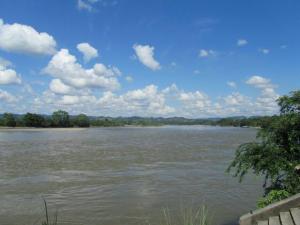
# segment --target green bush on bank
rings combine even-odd
[[[263,186],[264,190],[264,198],[258,202],[258,206],[262,207],[274,202],[298,193],[300,192],[300,176],[299,172],[300,156],[300,91],[290,92],[290,95],[280,97],[277,101],[280,108],[280,115],[272,117],[272,119],[262,127],[258,133],[256,142],[244,143],[237,149],[234,159],[227,170],[235,169],[234,176],[238,176],[241,182],[243,177],[250,171],[257,175],[264,176],[264,182]]]
[[[266,196],[259,199],[257,204],[258,206],[258,208],[263,208],[273,203],[277,202],[286,198],[290,196],[291,194],[285,190],[271,190]]]

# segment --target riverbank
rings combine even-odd
[[[190,127],[197,126],[202,126],[221,127],[236,127],[234,126],[228,126],[208,125],[170,125],[164,124],[166,125],[132,125],[112,126],[92,126],[83,128],[77,127],[59,128],[49,127],[45,128],[27,127],[1,127],[0,125],[0,132],[10,132],[8,131],[19,132],[17,131],[23,132],[30,131],[28,132],[39,131],[83,131],[88,129],[99,128],[155,128],[169,126],[192,126]],[[241,128],[248,128],[261,129],[260,127],[248,126],[240,127]]]
[[[39,128],[23,127],[14,127],[16,128],[8,127],[0,127],[0,132],[3,131],[3,132],[12,131],[31,131],[29,132],[36,131],[82,131],[87,129],[89,128],[73,128],[75,127],[67,128]]]

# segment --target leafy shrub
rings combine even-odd
[[[263,208],[270,204],[271,204],[284,199],[290,196],[291,194],[288,192],[284,190],[272,190],[264,197],[259,199],[257,204],[258,208]]]
[[[259,205],[261,207],[300,192],[300,180],[299,169],[296,168],[300,163],[300,91],[291,92],[290,95],[281,97],[277,100],[280,110],[280,115],[271,117],[271,120],[267,123],[259,130],[256,141],[243,144],[237,149],[234,159],[227,170],[235,169],[234,176],[239,177],[241,182],[243,178],[249,171],[255,174],[255,175],[264,176],[264,198],[260,200]]]

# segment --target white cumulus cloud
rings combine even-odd
[[[21,78],[14,69],[7,68],[12,65],[11,62],[2,58],[0,58],[0,84],[4,85],[9,84],[21,84]]]
[[[94,91],[69,91],[67,87],[65,92],[61,86],[59,91],[48,90],[44,92],[42,96],[38,96],[34,100],[33,106],[37,109],[44,110],[46,109],[51,112],[57,109],[63,109],[68,111],[73,114],[84,112],[90,115],[123,116],[182,116],[194,118],[222,116],[238,116],[243,115],[247,116],[256,115],[271,115],[278,112],[278,108],[276,102],[278,95],[275,90],[276,86],[270,80],[263,77],[251,77],[247,83],[255,88],[259,91],[259,95],[255,98],[238,92],[234,92],[226,96],[220,96],[215,99],[200,90],[191,91],[180,89],[174,84],[160,90],[156,85],[151,84],[141,88],[130,90],[124,93],[108,91],[100,92],[99,95]],[[58,81],[57,87],[62,84]]]
[[[1,100],[8,103],[12,103],[17,101],[18,100],[15,96],[11,94],[6,91],[0,89],[0,100]]]
[[[21,82],[21,78],[17,75],[16,71],[15,71],[11,69],[8,69],[4,70],[0,70],[0,84],[20,84]]]
[[[226,104],[233,106],[237,106],[246,105],[250,103],[250,99],[247,97],[237,92],[236,92],[229,95],[224,98]]]
[[[193,114],[197,112],[203,114],[203,112],[209,111],[211,104],[210,98],[206,94],[199,91],[192,92],[188,92],[181,90],[180,94],[179,92],[178,100],[183,104],[183,108],[185,108],[187,112],[191,113]]]
[[[101,98],[99,99],[98,103],[100,107],[105,109],[111,111],[111,110],[119,114],[129,115],[130,116],[138,115],[153,116],[151,115],[158,116],[168,115],[176,110],[174,108],[167,105],[165,96],[163,92],[158,90],[158,87],[154,85],[149,85],[141,89],[138,89],[129,91],[122,95],[117,96],[117,95],[110,92],[105,92]]]
[[[120,85],[116,76],[120,75],[120,71],[114,67],[107,67],[102,64],[95,64],[92,68],[88,69],[83,68],[83,66],[77,62],[76,56],[71,55],[67,49],[62,49],[54,55],[48,64],[46,68],[43,69],[43,72],[61,80],[65,84],[71,86],[75,88],[99,88],[107,90],[114,90],[118,89]]]
[[[253,76],[251,76],[246,82],[247,84],[252,85],[255,87],[260,88],[264,88],[271,87],[273,86],[270,79],[265,78],[261,76],[255,75]]]
[[[130,82],[134,81],[133,80],[132,76],[127,76],[125,77],[126,81]]]
[[[206,57],[216,56],[217,54],[217,52],[213,50],[209,49],[208,50],[204,49],[200,49],[202,50],[199,50],[198,56],[202,58],[208,58]]]
[[[256,99],[255,103],[256,109],[256,113],[262,112],[261,113],[269,114],[278,112],[278,106],[276,101],[279,97],[275,90],[276,86],[271,81],[271,80],[264,77],[255,75],[255,76],[250,77],[246,82],[247,84],[251,85],[260,90],[260,96]]]
[[[56,43],[53,37],[47,33],[43,32],[39,32],[30,26],[17,23],[11,24],[5,24],[1,18],[0,21],[0,49],[10,52],[26,53],[31,54],[54,54],[56,51]]]
[[[0,58],[0,70],[3,70],[8,67],[12,65],[13,64],[9,61],[1,57]]]
[[[236,83],[232,81],[228,81],[227,84],[229,87],[236,88],[237,87]]]
[[[265,48],[260,48],[262,49],[257,50],[263,54],[269,54],[270,52],[270,50]]]
[[[154,59],[154,48],[153,46],[145,45],[141,45],[135,44],[133,47],[134,50],[137,57],[139,61],[147,67],[153,70],[159,70],[161,67],[159,62]]]
[[[65,84],[59,79],[54,79],[50,82],[49,87],[49,89],[53,92],[57,94],[66,94],[70,93],[73,89],[73,88]]]
[[[59,104],[67,105],[71,105],[78,104],[80,101],[80,97],[78,96],[66,95],[65,94],[59,102]]]
[[[240,46],[244,46],[248,44],[248,41],[245,39],[239,39],[237,42],[237,46],[242,47]]]
[[[86,10],[91,12],[93,8],[91,4],[87,2],[86,2],[83,0],[78,0],[77,3],[77,8],[80,10]]]
[[[81,43],[77,45],[78,52],[79,50],[83,55],[84,61],[87,62],[94,58],[98,57],[98,51],[88,43]]]

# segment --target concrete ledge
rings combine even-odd
[[[258,209],[250,213],[244,215],[240,217],[239,225],[253,225],[259,220],[266,220],[271,216],[275,216],[279,215],[279,213],[283,211],[287,211],[291,208],[298,207],[300,207],[300,193],[283,200],[270,205],[264,208],[260,209]]]

